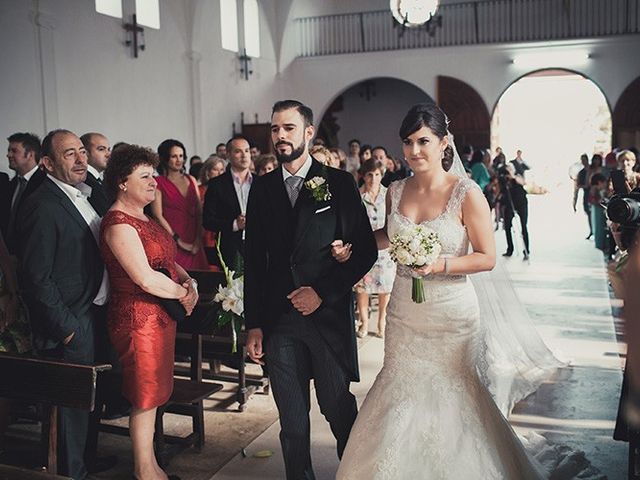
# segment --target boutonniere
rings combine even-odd
[[[311,179],[305,182],[305,186],[311,193],[313,197],[316,202],[320,202],[329,201],[332,197],[326,178],[321,176],[316,176]]]

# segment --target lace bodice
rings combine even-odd
[[[469,249],[469,241],[466,228],[460,221],[462,204],[470,190],[479,188],[472,179],[459,179],[455,185],[443,212],[433,219],[424,221],[420,224],[428,227],[437,233],[442,247],[441,257],[455,257],[467,255]],[[404,188],[408,178],[390,184],[389,188],[391,201],[391,208],[387,218],[387,231],[390,238],[404,228],[416,225],[413,221],[402,215],[398,209]],[[450,280],[463,278],[463,276],[432,276],[427,279],[439,280],[446,279]],[[398,265],[398,274],[402,276],[410,276],[411,272],[408,268]]]

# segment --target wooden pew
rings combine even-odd
[[[58,407],[69,407],[93,412],[95,405],[96,382],[98,373],[111,369],[111,365],[84,365],[74,364],[60,360],[0,353],[0,397],[8,398],[31,403],[42,403],[48,410],[48,417],[43,423],[43,438],[47,454],[47,473],[57,475],[57,419]]]

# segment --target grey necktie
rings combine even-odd
[[[15,199],[12,206],[12,210],[15,211],[15,210],[19,204],[21,198],[27,185],[27,181],[24,177],[20,176],[19,175],[18,180],[17,191],[15,197]]]
[[[298,197],[301,185],[303,181],[303,178],[296,176],[290,176],[285,180],[285,184],[286,188],[290,201],[292,207],[295,206],[296,201]]]

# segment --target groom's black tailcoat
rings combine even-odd
[[[351,381],[359,380],[351,287],[367,273],[377,259],[377,248],[368,217],[352,175],[313,161],[305,181],[315,177],[325,177],[332,197],[327,201],[316,201],[307,187],[303,183],[296,204],[292,209],[284,184],[282,167],[256,179],[251,189],[247,211],[245,275],[245,328],[262,328],[266,339],[281,320],[294,309],[287,295],[300,286],[311,286],[322,300],[321,306],[309,318]],[[351,258],[341,265],[331,256],[331,244],[336,238],[353,245]]]

